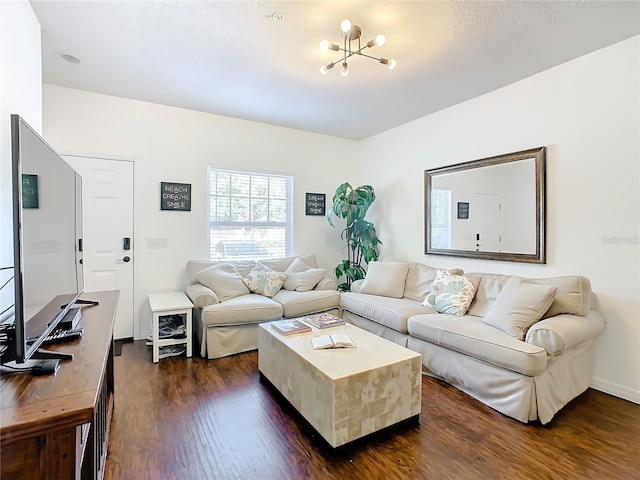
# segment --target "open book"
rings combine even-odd
[[[348,335],[340,333],[335,333],[337,334],[319,336],[312,338],[312,345],[315,350],[321,349],[344,348],[356,348],[356,346]]]

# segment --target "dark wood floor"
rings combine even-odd
[[[423,376],[422,411],[419,422],[339,454],[331,453],[291,409],[281,403],[266,384],[260,381],[257,369],[257,352],[252,352],[217,360],[178,357],[151,363],[151,353],[142,341],[124,344],[122,355],[115,358],[115,407],[105,479],[212,480],[251,479],[368,479],[640,479],[640,406],[590,389],[562,410],[550,425],[525,425],[500,414],[443,382]]]

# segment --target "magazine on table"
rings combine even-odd
[[[315,350],[324,349],[351,348],[356,348],[356,345],[348,335],[340,333],[335,333],[337,334],[319,336],[312,338],[312,345]]]
[[[344,320],[328,313],[320,313],[318,314],[303,316],[303,320],[313,326],[320,329],[343,325],[346,324]]]
[[[282,320],[271,322],[271,326],[277,331],[281,334],[286,336],[301,333],[310,332],[312,328],[300,321],[296,319],[285,319],[287,320]]]

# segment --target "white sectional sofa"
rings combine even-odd
[[[561,408],[588,388],[592,380],[594,361],[594,340],[605,328],[605,319],[595,309],[589,279],[580,276],[528,279],[489,273],[466,273],[465,277],[474,284],[476,291],[468,311],[462,316],[444,314],[421,304],[432,290],[437,269],[418,263],[393,262],[407,267],[396,273],[375,274],[380,278],[373,280],[377,265],[371,264],[366,278],[353,283],[350,292],[341,294],[340,306],[345,320],[422,354],[423,372],[444,380],[500,412],[525,423],[538,420],[543,424],[548,423]],[[530,325],[517,325],[523,309],[526,315],[541,315],[542,319]],[[538,303],[538,312],[532,312],[529,304],[539,291],[545,294],[546,302]]]
[[[258,344],[258,323],[283,318],[291,318],[313,313],[331,311],[338,314],[340,294],[334,279],[326,277],[326,270],[318,269],[314,253],[295,256],[270,260],[234,262],[199,260],[191,260],[186,265],[188,284],[185,291],[194,304],[193,328],[196,342],[200,345],[200,352],[203,357],[212,359],[256,349]],[[262,268],[266,268],[284,275],[284,284],[282,288],[260,293],[253,292],[243,281]],[[270,288],[259,281],[250,287],[257,291]]]

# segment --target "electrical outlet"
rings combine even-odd
[[[146,245],[148,249],[166,249],[168,246],[168,239],[166,238],[147,238],[146,241]]]

